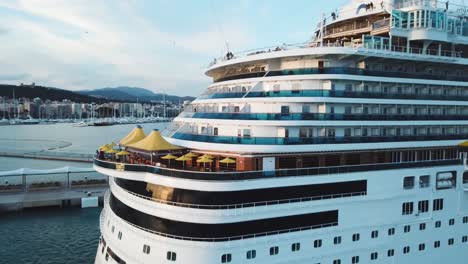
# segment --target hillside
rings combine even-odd
[[[143,88],[135,87],[119,87],[111,88],[107,87],[93,90],[84,90],[78,92],[84,95],[93,96],[99,98],[104,98],[110,100],[126,100],[143,102],[158,101],[163,101],[163,94],[158,93],[154,93],[151,91]],[[166,100],[174,103],[178,103],[179,101],[190,100],[190,101],[196,98],[187,96],[182,97],[171,95],[166,95]]]
[[[102,98],[98,98],[75,92],[61,89],[48,87],[38,86],[30,87],[32,86],[20,86],[12,85],[0,84],[0,96],[4,97],[13,98],[13,89],[17,99],[22,97],[32,99],[38,97],[42,99],[47,99],[55,101],[61,101],[67,99],[75,102],[88,103],[94,102],[99,103],[107,102],[109,100]]]

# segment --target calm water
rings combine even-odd
[[[0,263],[74,263],[93,263],[98,243],[99,233],[99,214],[102,208],[93,208],[81,209],[77,208],[65,209],[42,209],[37,209],[0,215]],[[48,149],[63,145],[65,141],[72,145],[52,151],[59,151],[77,153],[94,153],[95,149],[101,145],[113,141],[117,141],[131,131],[136,125],[122,125],[103,127],[74,127],[70,124],[56,124],[52,125],[8,126],[0,126],[0,152],[13,151],[22,153],[44,151]],[[54,161],[0,157],[0,171],[13,170],[20,168],[49,169],[67,166],[84,167],[92,167],[90,163]],[[146,134],[155,128],[162,129],[167,124],[142,124]]]
[[[81,209],[77,208],[65,209],[45,209],[40,209],[30,210],[9,214],[0,215],[0,263],[40,263],[61,264],[68,263],[72,264],[79,263],[93,263],[98,243],[99,235],[99,215],[102,208],[91,208]]]
[[[137,125],[120,125],[100,127],[73,127],[72,124],[55,124],[51,125],[34,125],[0,126],[0,152],[5,152],[26,153],[43,151],[60,146],[65,142],[72,144],[66,147],[51,150],[55,152],[67,152],[85,154],[94,153],[96,149],[100,146],[113,141],[117,142],[131,131]],[[8,158],[0,157],[0,171],[11,170],[17,169],[23,167],[38,169],[47,169],[67,166],[90,167],[92,164],[54,161],[45,162],[40,160]],[[153,124],[141,124],[147,134],[153,129],[163,129],[168,123],[157,123]]]

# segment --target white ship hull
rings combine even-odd
[[[105,148],[94,161],[95,170],[110,177],[110,188],[101,217],[101,237],[95,263],[318,263],[322,264],[399,263],[463,264],[468,258],[468,113],[468,22],[462,11],[467,7],[447,2],[402,0],[374,1],[354,0],[350,5],[321,19],[313,41],[295,47],[283,45],[242,55],[229,52],[212,63],[205,73],[213,79],[213,83],[175,119],[162,136],[155,130],[144,138],[142,130],[135,130],[119,142],[129,151],[126,158],[107,155],[118,150]]]

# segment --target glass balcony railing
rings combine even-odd
[[[339,67],[326,67],[321,69],[317,68],[288,69],[275,71],[263,72],[247,73],[223,77],[215,80],[217,82],[241,79],[249,78],[278,76],[299,75],[322,74],[335,74],[358,75],[365,76],[388,77],[400,78],[421,79],[455,81],[460,81],[464,82],[468,81],[468,76],[439,75],[435,74],[423,73],[399,72],[382,71],[368,70],[359,68]]]
[[[463,101],[468,100],[468,95],[455,95],[433,94],[414,94],[383,92],[345,91],[329,90],[281,90],[279,91],[252,91],[248,93],[244,92],[214,93],[201,95],[198,99],[210,99],[233,98],[240,98],[247,97],[245,98],[266,97],[329,97],[352,98],[363,98],[386,99],[400,99],[423,100],[442,100]]]
[[[349,121],[356,120],[389,121],[404,121],[427,120],[468,120],[468,115],[422,115],[400,114],[342,114],[320,113],[290,113],[286,114],[276,113],[219,113],[207,112],[203,113],[199,112],[185,112],[180,115],[181,117],[212,119],[250,120],[338,120],[336,121],[343,120]]]
[[[221,136],[206,135],[183,133],[178,132],[173,135],[172,138],[177,139],[210,143],[231,144],[260,145],[295,145],[318,144],[334,144],[357,143],[371,143],[394,142],[417,141],[449,140],[468,139],[468,134],[444,135],[429,135],[407,136],[366,136],[344,137],[287,137],[289,138],[281,137],[243,137]]]
[[[312,176],[335,174],[369,171],[404,169],[441,166],[462,165],[462,159],[433,160],[429,161],[404,162],[398,163],[385,163],[375,164],[353,165],[330,167],[299,168],[295,169],[281,169],[273,171],[255,171],[233,172],[207,172],[184,170],[165,168],[147,165],[118,163],[116,162],[100,160],[95,158],[93,163],[99,167],[121,171],[144,172],[177,178],[203,180],[220,181],[247,180],[251,179],[283,177]]]

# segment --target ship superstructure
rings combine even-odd
[[[279,46],[242,54],[229,53],[211,64],[206,73],[213,81],[206,91],[186,108],[162,134],[153,130],[146,138],[138,128],[120,143],[126,151],[116,156],[113,146],[104,146],[94,160],[96,170],[110,176],[110,188],[101,217],[101,238],[95,263],[353,263],[464,263],[468,255],[468,168],[466,164],[468,141],[468,7],[454,2],[427,0],[395,0],[391,1],[353,1],[342,9],[323,16],[311,41],[299,46]]]

